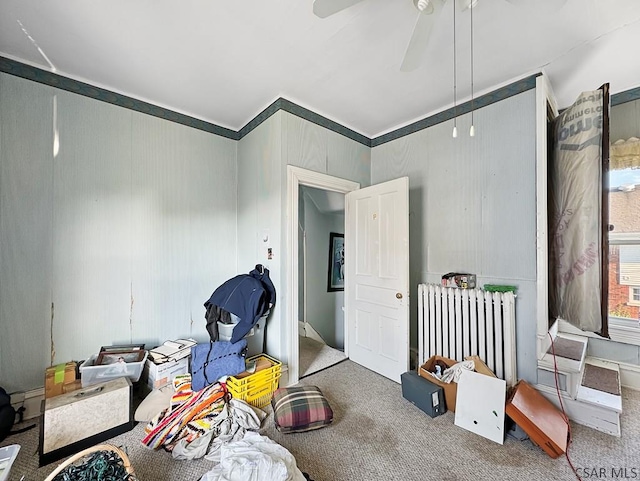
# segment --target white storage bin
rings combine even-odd
[[[146,381],[147,385],[152,389],[157,389],[169,383],[173,382],[173,379],[178,375],[189,373],[189,366],[190,356],[174,361],[169,361],[159,364],[155,364],[150,358],[146,361],[143,372],[143,377]]]
[[[264,330],[267,316],[265,315],[258,320],[258,321],[247,334],[245,338],[247,341],[247,348],[248,346],[247,356],[251,356],[261,354],[263,350]],[[218,339],[221,341],[229,341],[231,340],[236,323],[230,324],[225,324],[218,321],[218,331],[219,335]]]
[[[237,323],[230,324],[226,324],[219,321],[217,323],[218,327],[219,341],[230,341],[232,337],[233,331]]]
[[[0,448],[0,481],[8,481],[11,467],[17,456],[18,452],[20,449],[20,445],[16,444],[11,445]]]
[[[79,368],[81,376],[81,383],[83,388],[89,386],[121,377],[128,377],[132,382],[136,382],[140,379],[148,354],[146,350],[143,359],[137,362],[122,362],[105,365],[95,365],[97,356],[93,355],[83,362]]]

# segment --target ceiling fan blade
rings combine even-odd
[[[525,7],[534,10],[538,10],[544,13],[553,13],[559,11],[563,7],[567,0],[505,0],[508,2],[516,6],[521,7]]]
[[[431,33],[443,9],[443,2],[440,0],[430,0],[434,10],[431,14],[419,13],[414,29],[402,62],[400,70],[406,72],[414,70],[419,67]]]
[[[363,0],[313,0],[313,13],[317,16],[321,18],[325,18],[358,3]]]

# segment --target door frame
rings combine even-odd
[[[558,116],[558,106],[549,80],[544,74],[536,77],[536,227],[537,231],[536,242],[536,341],[537,359],[541,360],[550,347],[551,341],[547,333],[551,332],[554,338],[557,331],[557,323],[549,329],[548,296],[548,207],[547,203],[548,147],[547,128],[549,110],[554,116]]]
[[[287,347],[288,357],[288,385],[298,384],[299,378],[299,345],[298,341],[299,329],[297,315],[299,306],[298,301],[299,272],[298,265],[298,245],[299,187],[302,185],[345,194],[360,188],[360,183],[312,171],[287,164],[287,245],[286,268],[288,283],[286,309],[286,317],[288,325],[286,330],[289,334]],[[346,333],[348,325],[348,318],[345,311],[345,353],[348,358],[348,352],[346,344]]]

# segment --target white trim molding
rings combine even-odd
[[[23,419],[31,419],[40,416],[41,412],[41,405],[45,395],[44,387],[24,392],[18,392],[10,394],[12,407],[13,406],[16,410],[21,407],[25,408]]]
[[[550,344],[548,333],[549,329],[548,306],[548,242],[547,178],[548,152],[547,142],[548,116],[550,112],[554,117],[558,115],[557,103],[548,78],[544,74],[536,77],[536,271],[536,312],[537,334],[537,360],[542,359]]]
[[[640,391],[640,366],[626,363],[618,363],[620,370],[620,381],[622,386],[626,388],[635,390]]]
[[[298,337],[299,333],[298,312],[298,284],[299,280],[298,257],[298,247],[299,187],[302,185],[345,194],[360,188],[359,183],[290,165],[287,165],[287,253],[286,266],[288,290],[288,296],[286,308],[288,337],[284,351],[288,352],[288,376],[287,385],[297,384],[299,377],[299,348]],[[346,349],[346,334],[348,319],[345,318],[345,347]],[[349,353],[345,350],[345,355]]]

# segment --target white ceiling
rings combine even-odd
[[[159,105],[237,131],[277,98],[285,98],[367,136],[373,138],[453,105],[453,1],[448,0],[426,50],[421,68],[410,72],[400,72],[400,65],[417,16],[412,0],[366,0],[323,20],[312,15],[312,0],[0,0],[0,55],[51,70],[37,44],[59,74]],[[529,6],[518,7],[504,0],[480,0],[474,11],[474,88],[476,96],[540,70],[547,72],[561,107],[566,106],[582,91],[610,82],[612,94],[640,85],[640,0],[570,0],[554,14],[536,6],[540,0],[529,0]],[[470,10],[457,14],[458,102],[470,99]]]

